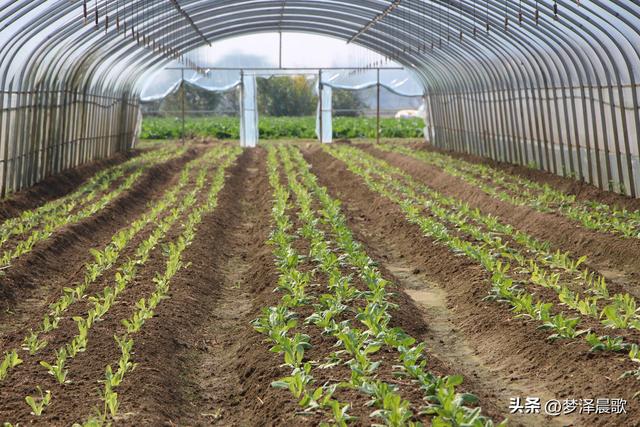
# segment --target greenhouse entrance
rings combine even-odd
[[[175,82],[164,92],[143,98],[145,119],[153,130],[143,133],[144,137],[151,138],[172,133],[168,128],[173,127],[173,136],[181,138],[198,136],[198,127],[210,136],[220,139],[239,139],[242,147],[255,147],[260,139],[316,139],[324,143],[331,143],[333,139],[362,138],[374,139],[379,142],[381,137],[397,137],[403,135],[428,138],[432,128],[427,125],[427,105],[421,89],[409,76],[403,67],[388,66],[362,69],[338,67],[314,68],[279,68],[257,67],[232,68],[210,67],[205,76],[199,75],[195,78],[184,77],[193,71],[185,68],[167,68],[175,72]],[[201,104],[208,105],[207,99],[223,99],[222,108],[197,110],[192,107],[194,97]],[[151,117],[167,115],[175,120],[173,126],[153,126]],[[157,105],[173,104],[177,107],[168,113]]]

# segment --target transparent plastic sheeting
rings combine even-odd
[[[0,101],[3,130],[0,134],[0,176],[2,188],[17,189],[33,183],[45,175],[128,148],[134,135],[139,96],[148,79],[175,59],[172,52],[184,55],[204,45],[247,34],[275,32],[306,32],[350,41],[391,59],[414,72],[427,97],[428,114],[433,123],[434,145],[520,164],[535,164],[540,168],[636,196],[640,193],[640,162],[637,154],[640,140],[640,2],[636,0],[485,1],[477,10],[473,1],[403,0],[385,14],[390,2],[363,0],[306,0],[300,3],[277,0],[180,0],[179,5],[198,31],[166,2],[136,0],[124,3],[113,1],[88,2],[91,17],[84,19],[79,1],[0,0]],[[136,38],[115,27],[116,17],[138,33]],[[237,84],[237,75],[226,83],[214,82],[212,88]],[[175,90],[175,79],[155,96]],[[51,153],[52,158],[42,159],[41,153]]]
[[[378,78],[381,86],[394,93],[401,96],[415,97],[424,95],[424,89],[416,75],[409,70],[387,70],[381,69],[378,76],[378,69],[355,70],[325,70],[322,74],[322,83],[335,89],[361,90],[374,87],[378,84]]]
[[[178,91],[180,87],[184,72],[184,81],[193,86],[206,90],[220,92],[225,92],[239,85],[242,78],[240,70],[224,70],[212,71],[204,75],[188,69],[183,70],[172,68],[167,68],[157,73],[151,78],[149,78],[143,90],[140,98],[142,102],[148,102],[162,99]]]
[[[322,70],[322,84],[337,89],[360,90],[376,86],[378,82],[378,71],[373,69],[359,70],[346,70]],[[240,84],[242,77],[242,70],[219,70],[209,71],[205,76],[190,70],[184,69],[184,82],[206,90],[224,92]],[[159,72],[148,80],[141,94],[141,101],[147,102],[161,99],[177,91],[180,87],[183,75],[180,69],[169,68]],[[387,70],[381,69],[379,77],[381,86],[394,93],[403,96],[423,96],[424,89],[414,74],[405,70]],[[304,70],[275,70],[246,71],[258,77],[266,78],[278,75],[318,75],[319,73],[311,72]]]

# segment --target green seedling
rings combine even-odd
[[[32,414],[36,416],[41,416],[44,410],[51,402],[51,394],[49,390],[43,393],[43,392],[39,386],[36,386],[39,396],[34,397],[32,396],[26,396],[25,399],[26,402],[32,410]]]
[[[604,351],[619,352],[624,351],[628,351],[632,345],[625,343],[623,338],[621,337],[599,336],[593,333],[589,333],[586,337],[586,341],[592,346],[590,350],[591,352]]]
[[[37,332],[31,331],[25,338],[22,346],[23,350],[28,350],[30,355],[35,355],[39,351],[47,346],[47,340],[39,340],[39,335]]]
[[[0,381],[4,380],[7,375],[9,370],[21,364],[23,361],[20,359],[16,350],[10,350],[12,351],[5,352],[2,360],[0,363]]]
[[[67,357],[67,352],[66,348],[62,348],[56,351],[56,363],[52,365],[45,361],[41,361],[40,364],[47,369],[48,373],[52,375],[61,385],[68,381],[66,379],[68,372],[67,368],[65,370],[65,365]]]

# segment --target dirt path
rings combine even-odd
[[[315,147],[305,152],[305,156],[333,195],[340,198],[356,236],[368,246],[371,253],[423,310],[428,329],[422,338],[427,342],[431,352],[451,365],[451,370],[464,374],[466,386],[479,396],[483,408],[496,408],[503,415],[508,415],[509,397],[572,398],[621,397],[630,401],[637,385],[633,379],[619,380],[618,376],[629,363],[625,355],[605,357],[589,355],[585,343],[550,343],[545,332],[537,330],[535,324],[513,319],[506,305],[483,301],[489,288],[486,275],[480,266],[452,253],[424,236],[418,228],[408,223],[396,205],[371,192],[359,178],[347,171],[341,163]],[[513,420],[528,425],[568,424],[572,421],[528,416]],[[578,425],[611,425],[612,418],[590,416],[578,418]],[[618,417],[615,422],[624,422],[625,417]]]
[[[263,361],[254,359],[266,356],[271,359],[268,350],[250,324],[264,303],[258,296],[262,292],[271,293],[273,274],[269,275],[273,261],[266,243],[270,230],[271,195],[266,177],[263,150],[246,150],[230,171],[216,211],[202,222],[193,245],[189,248],[185,260],[192,266],[176,276],[171,299],[157,311],[158,322],[149,322],[144,328],[136,354],[141,363],[122,386],[123,425],[248,425],[256,422],[253,418],[264,404],[264,388],[269,389],[270,379],[264,377],[266,372],[275,380],[278,363],[273,360]]]
[[[453,314],[448,305],[449,296],[445,288],[429,279],[429,275],[418,271],[403,257],[392,251],[389,261],[382,263],[391,273],[394,280],[416,303],[421,309],[421,313],[429,328],[425,340],[429,345],[430,352],[447,362],[453,371],[464,376],[466,380],[470,378],[476,386],[504,411],[508,404],[508,396],[537,396],[547,400],[554,397],[547,387],[530,384],[526,378],[521,378],[509,374],[507,366],[495,363],[495,359],[477,351],[477,346],[468,340],[452,320]],[[569,425],[573,422],[570,418],[537,420],[526,416],[509,415],[510,425],[537,425],[560,426]],[[373,243],[371,239],[366,239],[369,244]]]
[[[226,225],[223,236],[210,244],[224,249],[221,257],[210,263],[211,277],[217,277],[220,286],[201,333],[204,347],[193,350],[194,365],[185,367],[187,377],[196,392],[188,410],[177,422],[182,425],[233,425],[249,414],[241,412],[246,374],[251,372],[250,368],[242,369],[244,341],[238,337],[255,334],[250,324],[253,319],[253,301],[255,297],[255,277],[251,272],[263,249],[269,233],[269,200],[263,200],[268,193],[264,173],[264,154],[261,149],[245,153],[246,160],[239,174],[230,185],[229,190],[235,194],[234,206],[221,207],[233,216]]]

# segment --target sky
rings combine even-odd
[[[283,67],[328,67],[361,66],[382,59],[382,57],[368,50],[353,44],[348,44],[344,41],[328,37],[301,33],[283,33]],[[239,54],[246,56],[260,56],[264,62],[277,67],[279,55],[279,35],[275,33],[262,33],[244,36],[216,42],[210,47],[200,49],[198,54],[204,63],[222,65],[219,60],[226,59]]]

